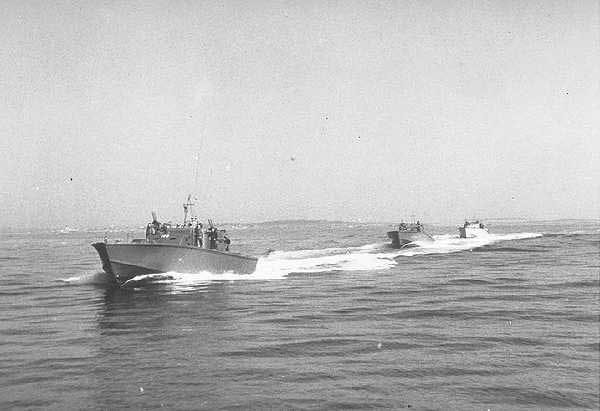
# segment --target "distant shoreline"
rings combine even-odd
[[[74,226],[34,227],[4,227],[0,228],[0,233],[7,234],[48,233],[65,234],[81,232],[91,233],[116,232],[122,232],[144,230],[145,226],[139,225],[117,225],[106,227],[89,227],[83,228]],[[219,226],[232,227],[234,231],[236,226],[286,225],[307,224],[353,224],[380,225],[384,226],[397,224],[401,219],[394,221],[370,221],[348,220],[306,219],[280,219],[255,222],[224,222],[218,223]],[[591,223],[600,224],[600,218],[573,218],[539,219],[517,218],[498,217],[494,218],[480,218],[480,220],[487,224],[538,224],[581,223]],[[453,224],[427,221],[423,218],[423,222],[426,226],[445,227],[451,227],[461,224],[463,220],[458,220]]]

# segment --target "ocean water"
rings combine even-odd
[[[9,409],[297,409],[451,409],[472,410],[541,409],[598,409],[600,384],[600,223],[596,221],[563,221],[552,222],[490,221],[491,236],[479,239],[458,239],[456,227],[432,227],[436,241],[399,251],[386,247],[387,224],[291,221],[227,226],[236,251],[262,256],[253,275],[199,273],[193,274],[169,273],[136,277],[124,287],[115,287],[108,280],[90,243],[104,237],[105,231],[47,232],[4,234],[0,240],[0,409]],[[108,232],[108,237],[127,237],[127,232]],[[142,237],[142,229],[131,232]]]

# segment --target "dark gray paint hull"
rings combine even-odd
[[[485,236],[489,235],[489,233],[487,229],[476,227],[475,228],[471,227],[459,227],[459,237],[462,238],[472,238]]]
[[[422,231],[420,232],[388,231],[387,235],[392,241],[391,246],[394,248],[402,248],[411,243],[418,241],[433,241],[433,238],[428,234]]]
[[[92,244],[101,258],[104,271],[113,275],[118,282],[122,283],[138,275],[174,271],[184,273],[194,273],[205,271],[216,273],[233,272],[243,274],[249,274],[255,271],[257,258],[237,254],[194,247],[162,244],[133,244],[129,243],[115,244],[101,242]]]

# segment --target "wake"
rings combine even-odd
[[[503,241],[526,239],[542,237],[542,233],[528,233],[497,234],[488,234],[480,237],[463,239],[459,238],[455,235],[434,235],[435,242],[415,242],[419,247],[410,248],[402,251],[398,255],[411,256],[415,255],[442,254],[452,253],[470,250]]]
[[[362,271],[385,270],[392,268],[401,263],[397,258],[433,254],[443,254],[461,252],[503,241],[542,237],[541,233],[513,233],[511,234],[489,234],[484,237],[461,239],[454,235],[436,235],[433,242],[415,242],[416,247],[401,249],[391,249],[387,243],[376,243],[355,247],[342,247],[319,249],[288,251],[275,251],[266,256],[260,257],[255,272],[251,274],[224,273],[218,274],[205,271],[197,273],[187,273],[171,272],[136,276],[122,285],[126,287],[139,287],[149,283],[173,286],[173,291],[182,291],[197,290],[214,282],[281,280],[292,274],[333,272],[340,271]]]
[[[108,274],[103,271],[98,271],[96,272],[89,272],[76,276],[66,278],[62,279],[58,279],[58,281],[69,284],[78,285],[88,284],[97,285],[103,285],[113,283],[114,281],[111,275]]]

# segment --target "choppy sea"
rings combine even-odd
[[[115,287],[102,271],[100,261],[90,244],[104,237],[144,236],[142,228],[120,232],[70,230],[4,234],[0,238],[0,409],[9,409],[291,409],[449,409],[472,410],[541,409],[598,409],[600,405],[600,221],[513,221],[489,221],[491,236],[478,239],[459,239],[456,227],[429,227],[437,240],[414,248],[396,250],[386,247],[387,224],[291,221],[226,226],[236,251],[260,256],[257,271],[251,275],[174,272],[137,277],[124,287]]]

